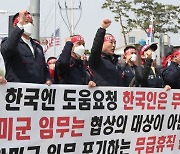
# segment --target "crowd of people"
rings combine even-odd
[[[89,59],[85,56],[85,39],[80,35],[74,35],[66,38],[66,42],[61,54],[60,54],[58,58],[54,57],[49,57],[46,63],[41,45],[30,37],[31,33],[32,33],[33,19],[30,13],[26,10],[22,10],[13,17],[13,29],[7,38],[4,38],[1,43],[1,53],[4,59],[6,74],[5,72],[5,77],[0,77],[0,84],[5,84],[8,82],[34,83],[51,85],[52,84],[66,84],[89,85],[89,87],[102,86],[136,87],[166,88],[164,90],[176,89],[180,89],[180,46],[173,47],[172,51],[169,51],[168,56],[163,61],[163,67],[160,68],[156,66],[156,56],[155,52],[158,48],[157,44],[149,44],[142,46],[140,50],[138,51],[135,46],[130,45],[125,47],[123,56],[125,63],[119,63],[119,56],[114,53],[116,46],[116,41],[114,36],[110,33],[106,33],[106,29],[111,25],[111,20],[107,19],[104,19],[100,27],[97,31],[94,39]],[[139,53],[142,63],[141,65],[137,65],[137,53]]]

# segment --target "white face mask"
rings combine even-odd
[[[152,60],[155,60],[156,58],[156,53],[154,52],[152,52]]]
[[[30,36],[32,33],[33,27],[32,23],[28,23],[28,24],[23,25],[24,29],[24,34],[28,36]]]
[[[130,60],[133,62],[135,62],[137,57],[136,54],[131,54],[131,56]]]
[[[73,52],[79,57],[82,57],[84,55],[85,51],[85,49],[83,45],[81,45],[76,47],[75,47]]]

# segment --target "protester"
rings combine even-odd
[[[56,57],[49,57],[47,60],[48,67],[50,75],[52,82],[54,82],[55,74],[55,66],[57,59]]]
[[[122,71],[118,62],[118,56],[114,54],[114,52],[116,45],[116,41],[113,35],[108,33],[106,33],[106,28],[108,28],[111,24],[111,20],[107,19],[104,19],[102,22],[101,26],[97,31],[96,36],[95,36],[89,59],[89,64],[92,71],[94,75],[94,79],[95,83],[99,86],[123,86],[122,73]]]
[[[73,84],[84,85],[88,85],[91,87],[93,87],[97,85],[91,80],[91,76],[87,70],[87,69],[83,62],[82,58],[84,54],[85,50],[84,46],[85,44],[84,39],[82,36],[78,35],[73,35],[73,36],[66,38],[66,43],[63,50],[58,59],[56,63],[55,69],[59,78],[61,78],[63,83],[66,84]]]
[[[155,51],[157,50],[157,45],[155,44],[150,44],[152,45],[147,45],[143,46],[140,52],[141,57],[143,66],[143,79],[141,83],[142,88],[143,87],[160,88],[164,87],[162,78],[161,77],[161,68],[157,68],[156,65],[156,55]]]
[[[141,67],[138,66],[134,63],[137,61],[137,57],[136,52],[137,54],[136,48],[133,46],[128,46],[124,49],[124,53],[123,58],[125,59],[125,63],[122,65],[121,66],[123,73],[123,79],[124,85],[125,87],[129,87],[130,85],[130,87],[135,86],[135,87],[139,86],[139,84],[141,81],[143,76],[142,75],[142,71]]]
[[[170,65],[171,61],[171,52],[168,52],[165,57],[162,57],[162,68],[165,68]]]
[[[51,82],[49,73],[43,52],[43,50],[41,46],[33,40],[30,36],[32,32],[33,22],[32,16],[30,14],[27,10],[23,10],[13,16],[13,25],[14,27],[8,37],[3,39],[1,45],[1,53],[3,57],[5,65],[6,72],[5,77],[6,78],[8,82],[14,82],[33,83],[37,83],[41,84],[45,83],[49,85],[53,82]]]
[[[180,46],[177,46],[173,47],[171,54],[171,61],[170,65],[165,68],[162,73],[163,80],[165,84],[165,85],[169,85],[172,89],[180,89]]]
[[[6,84],[7,82],[7,81],[4,77],[0,76],[0,85]]]

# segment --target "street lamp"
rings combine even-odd
[[[4,64],[1,54],[0,57],[0,71],[3,71],[4,74],[5,71]],[[5,10],[0,10],[0,15],[11,14],[15,14],[15,12],[13,12]],[[0,33],[0,44],[1,42],[1,38],[4,38],[1,36],[6,36],[9,34],[5,33]]]
[[[13,15],[16,13],[11,11],[5,10],[0,10],[0,15],[3,15],[8,14],[9,18],[9,26],[8,33],[10,33],[10,31],[12,28],[12,21]]]
[[[11,14],[14,14],[16,12],[13,12],[5,10],[0,10],[0,14],[9,14],[7,13]]]

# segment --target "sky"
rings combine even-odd
[[[109,11],[105,9],[101,9],[102,4],[106,0],[81,0],[82,6],[82,15],[80,20],[75,30],[75,34],[81,34],[85,39],[86,45],[86,49],[91,49],[91,48],[95,34],[97,30],[100,26],[102,21],[104,18],[108,18],[112,20],[112,24],[111,25],[106,31],[112,33],[115,37],[117,41],[117,47],[121,46],[121,43],[122,39],[120,36],[120,28],[119,23],[115,22],[114,19],[114,15]],[[55,11],[54,6],[55,0],[40,0],[40,36],[43,37],[50,37],[54,31],[55,30],[54,9]],[[0,0],[0,10],[5,10],[9,12],[10,13],[4,14],[0,14],[0,34],[9,32],[8,31],[8,16],[15,13],[20,11],[22,9],[29,9],[30,1],[31,0]],[[57,52],[56,54],[58,55],[63,47],[65,42],[64,43],[65,38],[69,36],[70,34],[64,22],[60,15],[60,9],[59,8],[57,4],[56,5],[56,28],[60,27],[61,46],[56,48]],[[170,34],[171,40],[171,44],[175,45],[179,45],[180,35],[180,33],[176,34]],[[74,11],[74,17],[75,15],[74,23],[76,24],[79,17],[80,11]],[[159,0],[157,1],[166,4],[171,4],[172,0]],[[180,0],[173,0],[173,5],[176,4],[176,5],[180,5]],[[64,2],[65,0],[56,0],[57,2],[59,1],[62,7],[63,9],[64,7]],[[74,6],[75,8],[79,4],[79,0],[74,0]],[[64,18],[65,16],[65,11],[61,11],[63,15]],[[50,49],[48,56],[52,55]],[[70,0],[66,0],[69,5]]]

